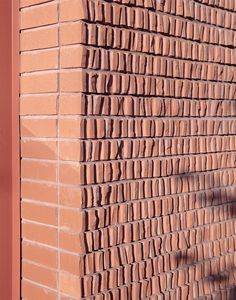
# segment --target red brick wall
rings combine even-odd
[[[236,2],[229,0],[118,0],[114,1],[88,0],[63,0],[59,1],[21,0],[21,94],[22,212],[22,296],[23,300],[132,299],[232,299],[236,298],[235,283],[235,242],[236,128],[236,77],[235,73],[236,55]]]

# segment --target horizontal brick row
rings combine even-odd
[[[108,162],[102,162],[83,164],[80,168],[78,179],[81,184],[92,184],[125,180],[131,180],[147,178],[166,177],[166,176],[177,175],[185,181],[185,174],[187,173],[189,177],[189,181],[194,181],[194,176],[192,179],[192,172],[199,172],[230,168],[236,161],[236,154],[218,154],[216,155],[210,155],[198,157],[190,157],[171,159],[173,158],[159,160],[157,159],[151,161],[145,160],[139,160],[131,161],[133,160]],[[214,159],[218,162],[213,163]],[[61,182],[67,183],[67,181],[66,180]],[[81,176],[80,181],[79,180],[80,175]]]
[[[235,99],[236,89],[234,84],[225,84],[220,82],[216,84],[212,82],[207,82],[195,80],[193,81],[187,80],[173,79],[159,78],[155,76],[127,75],[129,74],[111,73],[109,74],[97,72],[89,72],[85,73],[83,70],[82,74],[75,72],[63,73],[61,79],[61,90],[64,92],[83,92],[103,94],[136,95],[142,95],[163,97],[164,95],[168,97],[177,97],[201,99],[224,99],[231,100]],[[71,80],[71,84],[66,86],[64,84],[67,80]],[[83,83],[81,87],[77,84],[81,80],[81,76],[83,77],[82,81]]]
[[[111,203],[121,202],[140,199],[151,198],[162,196],[173,195],[177,194],[208,190],[217,187],[222,187],[234,184],[234,177],[233,170],[227,170],[219,172],[215,171],[207,174],[201,173],[198,175],[189,175],[192,184],[188,185],[188,180],[185,179],[185,184],[183,184],[183,180],[180,176],[176,176],[163,178],[140,180],[114,183],[92,186],[82,189],[82,199],[90,205],[104,205]],[[227,177],[223,176],[227,174]]]
[[[162,35],[146,34],[142,32],[110,27],[107,28],[102,25],[89,24],[78,22],[67,23],[63,23],[60,32],[60,40],[62,45],[81,44],[81,43],[93,46],[106,47],[135,52],[140,52],[173,57],[180,58],[229,64],[235,64],[235,53],[231,48],[227,48],[216,45],[210,45],[203,43],[200,44],[196,42],[186,41],[180,38],[175,38]],[[58,47],[59,43],[58,32],[58,27],[52,26],[46,26],[39,30],[29,30],[21,32],[21,39],[22,51],[26,51],[47,48],[47,37],[50,37],[50,41],[49,48]],[[73,31],[73,35],[68,34]],[[96,38],[91,39],[96,35]]]
[[[221,99],[232,100],[235,98],[236,90],[235,85],[230,83],[225,83],[219,82],[216,86],[215,82],[199,81],[196,79],[193,80],[169,79],[161,77],[124,74],[121,74],[117,72],[107,74],[103,72],[86,71],[78,69],[79,70],[67,71],[62,71],[59,77],[60,87],[58,85],[58,74],[45,72],[35,73],[32,75],[26,74],[22,75],[21,86],[22,91],[26,94],[38,94],[47,92],[49,93],[58,92],[59,88],[61,92],[82,92],[104,94],[127,95],[136,95],[141,96],[145,93],[148,96],[162,97],[165,96],[167,97],[205,99]]]
[[[222,217],[223,221],[219,222],[219,218],[214,224],[209,217],[209,223],[203,226],[191,229],[193,225],[191,220],[186,220],[187,213],[185,212],[185,217],[178,216],[177,221],[172,217],[172,226],[168,225],[168,217],[155,218],[127,224],[106,227],[101,229],[77,234],[77,243],[70,246],[67,242],[76,234],[72,231],[66,230],[61,231],[60,242],[62,248],[68,251],[83,255],[97,251],[104,251],[112,256],[112,260],[110,259],[103,264],[109,264],[110,268],[118,265],[122,265],[122,251],[123,253],[124,265],[130,263],[147,259],[162,253],[168,253],[182,249],[185,250],[194,244],[203,249],[203,243],[208,242],[214,239],[220,239],[222,229],[225,234],[234,235],[234,222],[232,214],[226,214]],[[181,224],[177,230],[173,231],[172,227],[179,223]],[[228,245],[224,248],[226,252],[230,250]],[[211,213],[210,208],[207,213]],[[163,230],[168,229],[167,233]],[[170,229],[173,232],[170,234]],[[220,252],[218,247],[218,252]]]
[[[149,271],[151,264],[152,275],[154,272],[159,274],[168,272],[183,268],[186,265],[190,267],[194,263],[197,268],[202,264],[198,262],[198,257],[201,256],[210,263],[209,259],[211,258],[210,251],[213,251],[215,255],[219,248],[222,256],[227,255],[228,250],[226,245],[229,245],[231,256],[233,251],[235,248],[235,235],[230,235],[216,241],[208,241],[202,246],[199,244],[185,249],[177,250],[178,246],[174,247],[175,250],[166,252],[160,251],[156,256],[154,249],[155,241],[150,241],[149,245],[151,249],[150,253],[146,256],[147,262],[146,266],[149,265]],[[142,259],[136,252],[136,259],[132,258],[127,247],[126,249],[118,248],[118,251],[114,250],[117,248],[112,248],[109,250],[104,249],[96,253],[90,253],[86,255],[77,256],[77,262],[81,267],[78,271],[75,267],[73,274],[81,277],[85,275],[91,275],[95,273],[103,272],[107,269],[112,270],[116,269],[118,271],[123,269],[117,262],[121,259],[123,262],[123,267],[130,263],[132,268],[136,268],[140,265],[142,265]],[[135,281],[140,281],[140,275],[137,271],[133,274],[131,274]],[[103,262],[106,260],[106,256],[111,256],[110,263],[107,267]],[[219,266],[215,265],[219,270],[224,271],[223,265]],[[209,275],[212,271],[206,267],[205,272]],[[69,254],[62,254],[63,261]],[[179,240],[185,239],[187,235],[185,236],[181,236]],[[203,274],[198,274],[197,279],[200,279]],[[173,238],[176,236],[180,236],[180,234],[173,234]],[[185,242],[183,248],[187,246],[187,242]],[[201,267],[197,270],[201,273]],[[65,264],[64,269],[68,269]],[[125,257],[126,250],[128,255]],[[190,271],[190,277],[193,275]],[[145,269],[145,264],[143,264],[143,265]]]
[[[192,23],[188,23],[188,19],[193,20],[194,18],[194,23],[200,27],[209,28],[208,24],[212,25],[212,27],[219,31],[219,27],[223,27],[226,32],[229,28],[235,30],[235,15],[232,13],[215,9],[198,4],[194,1],[180,0],[176,3],[170,0],[163,2],[159,1],[152,1],[152,7],[145,7],[149,9],[141,9],[139,3],[135,2],[131,5],[128,3],[123,3],[119,5],[119,1],[113,1],[113,5],[110,5],[109,1],[105,2],[101,1],[88,0],[83,2],[82,6],[84,14],[80,17],[89,21],[90,22],[100,22],[114,26],[125,26],[137,29],[141,29],[156,32],[157,28],[160,30],[167,25],[168,19],[172,22],[176,22],[176,26],[178,26],[178,22],[192,26]],[[164,15],[159,13],[160,11],[165,13]],[[227,18],[227,24],[223,21]],[[154,5],[158,3],[159,2],[159,5]]]
[[[188,15],[190,8],[198,6],[198,4],[204,5],[205,9],[209,8],[209,13],[213,11],[214,13],[214,9],[219,8],[221,13],[224,13],[224,11],[234,12],[236,10],[235,3],[229,0],[199,0],[191,1],[193,0],[188,1],[184,0],[177,0],[177,2],[172,0],[167,0],[163,2],[158,0],[136,0],[138,1],[132,0],[113,0],[110,2],[124,5],[142,7],[149,9],[153,9],[162,11],[166,13],[172,12],[173,13],[178,14],[177,10],[178,8],[181,13],[182,16],[187,18],[190,15]],[[195,19],[198,16],[194,16]],[[216,25],[220,26],[220,24]],[[203,21],[205,20],[200,20]]]
[[[82,56],[87,58],[76,64],[78,60],[78,54],[82,52],[81,48],[70,47],[65,49],[65,54],[62,58],[63,67],[80,67],[104,71],[118,72],[122,73],[147,75],[178,78],[193,79],[212,81],[236,82],[235,74],[230,66],[202,63],[189,61],[185,61],[148,55],[149,56],[142,55],[137,53],[133,53],[95,48],[83,48]],[[75,60],[71,60],[73,56]]]
[[[212,274],[203,269],[203,264],[200,263],[195,266],[191,266],[189,271],[190,275],[189,276],[185,274],[184,270],[178,269],[169,273],[164,273],[155,277],[154,275],[155,270],[158,270],[158,259],[155,260],[153,265],[150,260],[145,264],[136,264],[116,270],[110,270],[107,276],[105,272],[103,274],[85,277],[83,284],[86,284],[88,293],[85,292],[79,296],[84,297],[91,295],[89,294],[95,295],[104,291],[107,287],[112,290],[116,290],[117,286],[119,287],[129,285],[129,281],[133,282],[131,292],[133,296],[145,298],[153,293],[156,294],[171,290],[179,286],[187,290],[184,299],[188,299],[189,288],[187,285],[192,276],[197,275],[196,279],[203,277],[202,282],[204,282],[204,288],[205,292],[210,292],[209,284],[207,286],[207,276],[217,276],[217,263],[227,262],[229,266],[234,260],[233,253],[222,257],[222,259],[216,259],[212,261],[206,262],[207,267],[213,270]],[[227,272],[227,269],[221,267],[220,273]],[[81,280],[77,279],[78,284],[82,285]],[[201,295],[200,291],[198,295],[196,290],[194,296]],[[145,274],[149,275],[150,279],[145,278]],[[140,275],[140,282],[136,281]],[[120,295],[119,291],[117,291],[117,295]],[[132,276],[133,272],[137,275]],[[228,279],[232,282],[233,278]],[[129,299],[128,296],[123,299]]]
[[[230,136],[228,137],[216,137],[186,138],[177,138],[163,140],[143,139],[124,140],[122,141],[118,140],[98,141],[89,141],[77,142],[69,141],[61,142],[61,151],[65,160],[74,160],[72,155],[68,154],[66,159],[64,156],[64,149],[72,148],[80,153],[80,161],[87,162],[93,161],[125,159],[150,158],[148,157],[155,159],[156,157],[197,154],[195,158],[192,156],[193,159],[199,160],[203,159],[203,156],[199,157],[198,154],[213,153],[216,151],[220,153],[222,150],[225,151],[234,152],[236,145],[234,136]],[[217,162],[213,160],[212,163],[217,165]],[[177,157],[177,161],[183,159]]]
[[[179,212],[190,209],[196,208],[200,208],[204,206],[210,206],[214,204],[218,205],[225,201],[229,202],[233,200],[232,194],[234,190],[234,185],[232,190],[227,187],[221,187],[221,186],[214,189],[210,188],[203,190],[197,191],[191,191],[191,193],[185,193],[182,197],[181,194],[169,195],[170,196],[161,195],[162,199],[158,198],[158,206],[156,211],[162,212],[164,215]],[[120,184],[107,187],[91,187],[86,189],[84,188],[79,194],[81,197],[81,203],[77,206],[80,208],[86,208],[95,207],[99,205],[103,206],[130,201],[142,201],[145,199],[152,202],[155,198],[152,194],[148,194],[144,199],[145,193],[137,194],[139,193],[135,192],[131,193],[131,187],[138,188],[141,184],[134,184],[130,183],[125,185]],[[156,195],[157,198],[160,195]],[[175,203],[173,204],[173,200]]]
[[[180,36],[171,37],[160,34],[152,34],[148,32],[130,30],[123,28],[109,27],[99,24],[80,22],[74,22],[72,23],[64,24],[62,34],[66,33],[67,30],[72,29],[79,32],[77,36],[69,37],[62,39],[63,45],[76,44],[80,43],[89,45],[90,46],[106,47],[134,52],[138,52],[155,54],[180,58],[191,59],[197,56],[197,60],[203,61],[218,62],[229,64],[235,64],[235,54],[232,48],[220,46],[218,42],[215,42],[215,45],[205,42],[199,40],[199,38],[185,39]]]
[[[75,94],[71,94],[66,94],[60,96],[60,111],[61,115],[86,115],[119,116],[152,117],[229,117],[235,117],[235,111],[236,101],[232,100],[212,100],[208,99],[204,100],[173,98],[144,97],[112,96],[111,95],[105,96],[97,95]]]
[[[171,210],[171,214],[165,216],[166,213],[164,205],[168,202],[161,199],[145,201],[137,201],[130,203],[119,204],[119,206],[111,206],[94,209],[79,211],[68,210],[64,209],[61,213],[61,222],[68,230],[77,232],[92,231],[99,229],[103,231],[108,229],[112,231],[114,235],[114,240],[118,239],[119,243],[133,242],[145,238],[144,232],[151,230],[155,237],[155,229],[158,235],[172,233],[176,231],[190,229],[194,227],[205,225],[210,223],[219,222],[235,215],[235,205],[232,201],[232,197],[229,197],[229,204],[224,203],[220,206],[217,206],[213,199],[215,206],[214,208],[210,207],[202,208],[195,210],[182,211],[178,212]],[[213,191],[213,197],[217,195],[217,191]],[[210,203],[209,199],[207,199],[206,203]],[[167,204],[172,205],[171,200]],[[115,246],[111,242],[110,246]],[[172,216],[174,212],[176,216]],[[116,225],[121,223],[123,225]],[[101,244],[103,240],[101,237]]]
[[[216,119],[216,120],[186,119],[179,120],[171,119],[119,119],[109,119],[111,118],[103,119],[87,119],[83,118],[73,119],[66,118],[60,120],[60,136],[64,138],[99,139],[108,138],[122,138],[163,137],[175,137],[196,136],[219,135],[233,135],[235,132],[236,121],[233,119],[229,120],[227,119],[223,121]],[[67,130],[71,125],[74,130]]]
[[[218,7],[222,9],[225,9],[231,11],[235,11],[235,3],[234,3],[229,0],[222,0],[224,1],[220,0],[196,0],[197,2],[202,3],[208,5],[212,7],[213,6]]]
[[[108,154],[104,153],[99,156],[100,150],[99,145],[104,142],[104,148],[107,143],[113,143],[111,154],[111,158],[115,159],[118,154],[118,151],[123,151],[131,143],[136,150],[136,153],[132,154],[134,158],[147,156],[148,157],[151,155],[155,156],[176,155],[181,155],[190,153],[195,154],[199,151],[202,153],[213,152],[216,148],[219,152],[223,152],[225,146],[225,151],[230,151],[235,149],[235,137],[233,136],[223,137],[212,136],[210,137],[193,137],[188,140],[187,138],[172,138],[174,139],[167,138],[165,140],[157,140],[153,142],[148,138],[137,139],[130,141],[126,140],[118,143],[118,140],[110,141],[111,140],[103,141],[90,141],[85,144],[95,146],[88,146],[86,155],[81,152],[82,143],[73,139],[69,140],[60,141],[60,155],[62,159],[69,160],[74,160],[73,157],[77,157],[78,161],[84,160],[85,156],[93,157],[94,161],[102,159],[103,160]],[[33,138],[35,139],[24,138],[22,141],[22,145],[21,149],[25,158],[38,158],[50,160],[56,160],[56,142],[52,140],[47,141],[43,139]],[[129,158],[123,152],[119,152],[122,153],[124,158]],[[93,147],[93,152],[89,151],[90,147]],[[120,146],[124,144],[124,148]],[[153,153],[152,150],[152,144],[153,146]]]

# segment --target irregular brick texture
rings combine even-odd
[[[236,2],[232,0],[63,0],[59,1],[21,0],[21,117],[22,161],[22,300],[133,299],[236,299],[235,283],[236,243],[236,205],[235,200],[236,186],[236,71]]]

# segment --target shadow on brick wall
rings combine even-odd
[[[226,261],[220,261],[221,253],[217,256],[212,255],[213,249],[209,248],[209,258],[201,257],[200,258],[196,250],[194,255],[188,253],[188,249],[178,251],[175,257],[177,269],[184,268],[187,276],[191,276],[190,268],[202,264],[201,270],[205,262],[206,264],[204,276],[202,271],[198,278],[198,282],[205,282],[201,284],[209,291],[203,293],[203,296],[193,299],[211,299],[234,300],[236,299],[236,288],[235,284],[236,280],[236,266],[234,263],[234,255],[229,257]],[[229,184],[218,185],[211,180],[204,178],[204,184],[207,188],[200,190],[205,196],[201,199],[196,199],[196,205],[195,209],[196,213],[198,209],[207,210],[216,209],[226,207],[221,212],[225,221],[228,221],[235,218],[236,214],[236,196],[234,193],[235,189],[231,188]],[[198,185],[197,181],[197,173],[190,173],[186,172],[179,175],[184,185],[188,187]],[[73,165],[67,164],[67,168],[63,170],[64,174],[61,174],[61,180],[68,184],[67,180],[71,180],[71,175],[75,178],[78,176],[77,169],[73,168]],[[42,151],[53,160],[54,152],[44,144],[40,146]],[[230,246],[234,251],[235,245],[231,245],[227,242],[225,247],[228,251]],[[33,136],[33,134],[25,128],[25,135],[29,137]],[[94,224],[95,229],[98,227],[99,216],[96,215],[97,218]],[[28,151],[32,152],[36,150],[30,144]],[[70,194],[66,193],[65,194],[66,201],[73,201],[68,198]],[[85,219],[83,227],[87,228],[88,219]],[[231,177],[228,175],[222,170],[222,176]],[[195,228],[202,225],[196,224],[191,228]],[[213,291],[214,297],[212,298],[208,298]],[[25,195],[25,198],[31,198],[31,195]],[[210,217],[209,227],[213,222]],[[216,218],[217,210],[215,213],[212,218]],[[59,156],[62,164],[63,162],[63,158]],[[67,174],[69,174],[68,178],[62,176]],[[189,284],[190,285],[194,284],[190,279]],[[215,260],[216,262],[213,267],[211,265]],[[97,203],[97,206],[102,206],[101,203]],[[34,190],[28,192],[35,194]],[[122,261],[120,261],[118,265],[122,265]],[[222,240],[223,236],[221,233],[220,237]],[[217,237],[216,239],[212,239],[212,241],[217,241]],[[196,186],[195,190],[199,191]],[[67,248],[71,245],[68,243]],[[214,223],[218,223],[215,219]],[[35,186],[30,189],[35,189]],[[190,193],[195,192],[190,190]],[[199,244],[204,244],[204,241]],[[61,228],[58,230],[63,231]],[[40,201],[42,199],[36,199]],[[69,248],[65,250],[71,250]],[[190,300],[193,298],[187,298]]]
[[[202,191],[205,196],[200,202],[199,204],[196,198],[198,209],[208,209],[212,215],[211,221],[208,225],[212,227],[218,222],[214,220],[216,212],[219,212],[219,224],[225,222],[226,230],[218,233],[217,237],[207,242],[213,242],[209,249],[208,257],[202,256],[198,257],[197,250],[194,255],[188,253],[188,249],[178,252],[175,256],[176,263],[178,268],[197,268],[197,265],[201,265],[201,276],[199,276],[199,282],[203,283],[203,296],[196,299],[211,299],[234,300],[236,299],[236,266],[234,262],[235,258],[234,229],[234,223],[226,223],[232,221],[236,216],[236,197],[235,192],[236,190],[229,185],[225,186],[218,185],[214,185],[214,182],[208,182],[205,177],[205,183],[208,188]],[[180,176],[183,182],[189,186],[193,186],[196,179],[196,173],[182,173]],[[220,243],[219,238],[224,240],[224,234],[225,232],[227,237],[224,242]],[[224,244],[223,250],[219,248]],[[214,247],[219,247],[215,251]],[[218,256],[214,255],[218,251]],[[223,172],[221,176],[225,176]],[[191,276],[189,272],[187,276]],[[189,283],[191,286],[192,282]],[[204,240],[202,245],[204,245]],[[206,292],[204,288],[208,291]]]

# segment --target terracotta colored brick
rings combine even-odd
[[[82,24],[79,22],[73,22],[71,23],[63,23],[61,24],[60,33],[60,40],[62,45],[76,44],[80,44],[82,41]]]
[[[20,7],[25,7],[35,5],[44,3],[54,1],[52,0],[20,0]]]
[[[60,119],[59,122],[59,127],[60,137],[67,138],[78,138],[83,137],[83,121],[80,119],[69,119],[65,118],[67,119]]]
[[[23,29],[37,27],[45,25],[49,25],[54,24],[56,23],[58,19],[57,4],[55,3],[48,3],[50,4],[39,5],[32,8],[27,8],[22,10],[20,16],[21,16],[20,25],[21,29]]]
[[[21,55],[21,72],[39,71],[46,70],[57,69],[59,64],[59,54],[57,49],[52,49],[48,50],[34,51],[27,52],[23,52]]]
[[[46,247],[32,243],[28,242],[23,242],[22,245],[22,256],[23,256],[25,260],[35,262],[41,265],[47,266],[51,268],[57,268],[57,251],[48,247]]]
[[[59,176],[60,182],[66,184],[70,184],[77,185],[81,183],[82,181],[81,167],[77,164],[68,163],[66,164],[60,164],[59,169]]]
[[[61,141],[59,147],[59,155],[61,160],[68,161],[80,161],[81,157],[81,153],[82,149],[80,142],[76,141]]]
[[[59,192],[59,196],[60,202],[61,204],[69,207],[80,208],[81,208],[82,205],[81,200],[81,194],[80,189],[79,189],[76,187],[71,187],[61,186]]]
[[[67,272],[77,276],[83,276],[84,272],[84,256],[72,255],[68,253],[62,253],[64,252],[60,253],[60,268],[65,272]]]
[[[29,160],[22,159],[21,164],[21,177],[24,178],[30,179],[39,180],[56,181],[56,165],[55,163],[51,163],[39,161]]]
[[[24,261],[23,260],[22,267],[22,272],[23,276],[27,279],[28,278],[43,285],[47,284],[46,285],[52,288],[56,288],[57,282],[57,275],[56,271],[53,271],[37,265]]]
[[[63,0],[60,5],[60,20],[63,21],[71,21],[83,19],[86,19],[87,13],[86,7],[82,4],[86,2],[82,0]]]
[[[21,93],[43,93],[47,92],[48,93],[53,92],[57,92],[58,85],[57,78],[57,73],[39,73],[35,74],[26,74],[21,76]]]
[[[81,46],[67,46],[61,48],[60,57],[60,64],[62,68],[68,68],[83,67],[86,61],[86,49],[85,49]]]
[[[66,95],[61,95],[60,98],[59,104],[60,114],[70,115],[74,115],[81,114],[83,111],[83,107],[82,109],[83,103],[82,97],[80,94],[72,95],[68,94]]]
[[[57,203],[57,190],[55,185],[51,184],[40,183],[27,181],[23,181],[21,185],[21,195],[23,199],[36,200],[44,202],[55,203]]]
[[[22,226],[22,237],[27,240],[34,241],[47,245],[54,246],[54,248],[57,244],[57,229],[52,227],[48,227],[48,226],[31,223],[23,223]]]
[[[59,240],[60,248],[68,251],[73,252],[77,254],[85,254],[85,246],[84,246],[82,237],[77,234],[66,231],[62,231],[62,230],[60,231]],[[76,235],[76,240],[75,238]],[[69,286],[68,288],[70,288]]]
[[[71,300],[72,298],[68,296],[61,296],[61,300]]]
[[[23,201],[21,207],[21,214],[23,219],[51,225],[56,225],[57,223],[57,209],[54,207],[42,205],[37,205],[39,204]],[[40,210],[40,215],[39,213]]]
[[[79,211],[75,211],[72,209],[67,209],[61,208],[60,211],[60,225],[63,229],[68,230],[74,232],[81,232],[85,230],[85,215],[83,212]]]
[[[82,293],[81,286],[81,280],[74,276],[67,273],[62,273],[61,272],[59,281],[60,283],[60,291],[72,297],[79,298],[77,299],[81,298]]]
[[[53,159],[56,159],[57,155],[56,148],[56,142],[52,141],[38,140],[39,141],[33,140],[22,140],[21,143],[21,149],[22,157],[29,158]]]
[[[22,283],[22,296],[24,299],[31,300],[39,300],[43,299],[48,300],[56,300],[57,296],[57,293],[44,287],[37,285],[37,283],[34,283],[23,280]]]
[[[21,120],[21,127],[20,125],[21,131],[21,136],[24,137],[56,137],[57,133],[57,124],[55,119],[30,119],[26,118]]]
[[[50,48],[58,46],[58,28],[55,26],[49,27],[43,27],[39,29],[26,30],[21,32],[20,37],[20,45],[21,51],[37,49]]]
[[[85,75],[81,70],[77,71],[78,70],[74,71],[75,70],[71,71],[65,71],[60,73],[60,91],[63,92],[80,92],[84,91],[85,87]]]
[[[56,114],[56,102],[57,98],[56,95],[46,95],[40,94],[42,95],[29,95],[21,96],[20,103],[20,114],[23,115],[52,115]]]

